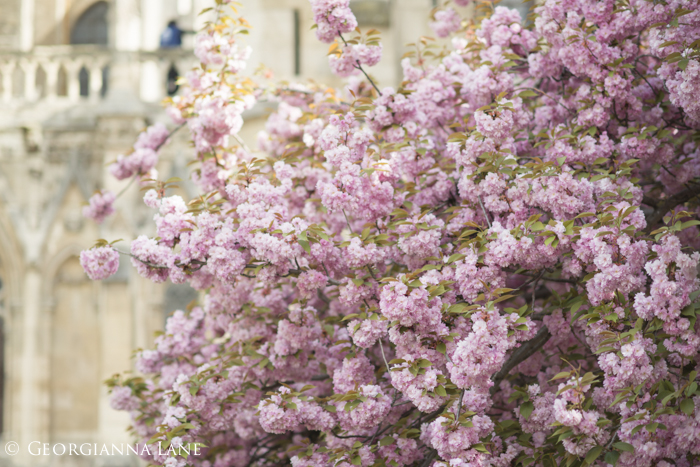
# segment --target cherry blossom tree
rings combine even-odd
[[[188,283],[203,294],[199,305],[171,316],[153,349],[139,352],[136,365],[142,376],[118,376],[110,381],[113,408],[130,412],[140,452],[153,464],[171,467],[316,466],[700,466],[700,393],[696,379],[700,346],[697,215],[700,186],[700,4],[697,0],[542,0],[525,22],[516,11],[488,2],[475,4],[475,17],[460,15],[469,0],[442,1],[429,22],[442,43],[420,37],[402,62],[404,79],[398,88],[384,87],[369,74],[383,52],[377,31],[360,31],[347,0],[311,0],[317,39],[330,45],[329,66],[349,83],[339,91],[315,84],[268,85],[240,75],[251,52],[244,40],[247,25],[230,1],[216,0],[216,19],[197,35],[195,52],[202,65],[187,73],[185,91],[167,106],[174,125],[149,128],[111,168],[112,175],[152,185],[143,202],[155,211],[155,237],[140,236],[131,242],[130,261],[141,275],[156,282]],[[173,182],[158,181],[154,169],[160,148],[180,126],[190,130],[200,197],[187,201],[167,193]],[[278,103],[257,143],[264,156],[252,152],[238,136],[244,111],[263,99]],[[120,246],[103,241],[80,256],[89,277],[100,280],[116,272]],[[114,194],[98,193],[85,213],[99,221],[112,212]]]

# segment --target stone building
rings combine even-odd
[[[166,96],[167,75],[173,68],[184,71],[194,65],[189,36],[182,49],[159,50],[159,37],[168,21],[175,19],[183,30],[197,30],[205,19],[197,13],[212,0],[0,0],[0,189],[0,465],[47,466],[140,465],[136,458],[123,456],[94,456],[44,455],[43,446],[60,443],[127,444],[127,415],[111,410],[103,380],[133,367],[132,350],[151,346],[154,331],[161,329],[166,315],[197,297],[187,286],[155,285],[137,276],[125,259],[117,275],[101,283],[88,281],[79,264],[78,253],[99,238],[125,239],[120,248],[128,251],[128,241],[151,228],[152,212],[142,204],[139,190],[132,185],[117,202],[118,212],[100,226],[82,218],[81,209],[95,189],[106,188],[118,193],[128,185],[108,177],[105,166],[132,145],[138,132],[154,121],[166,121],[159,102]],[[336,84],[327,67],[327,46],[315,40],[308,0],[243,0],[243,14],[253,26],[249,42],[255,51],[247,69],[253,71],[263,62],[282,80],[307,79]],[[381,84],[396,84],[400,79],[400,62],[404,44],[429,31],[426,24],[432,0],[352,0],[362,27],[375,27],[382,32],[385,60],[371,71]],[[189,148],[183,132],[163,150],[159,171],[161,178],[189,178],[186,162]],[[243,138],[253,147],[256,133],[262,126],[266,110],[263,105],[247,114]],[[18,443],[19,453],[11,455],[10,441]],[[182,194],[195,194],[185,182]]]

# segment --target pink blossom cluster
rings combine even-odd
[[[316,26],[316,36],[320,41],[328,43],[332,42],[341,34],[353,31],[357,26],[357,21],[349,6],[350,0],[310,0],[314,17],[313,20]]]
[[[434,21],[430,22],[430,27],[438,37],[443,38],[447,37],[452,33],[458,30],[461,26],[461,16],[453,9],[447,6],[447,8],[439,10],[434,14]]]
[[[245,46],[240,46],[235,43],[231,43],[228,38],[215,31],[211,31],[199,34],[195,38],[195,45],[194,52],[198,59],[206,66],[220,67],[226,66],[229,71],[233,73],[237,73],[245,69],[246,63],[252,51],[251,47]]]
[[[377,45],[355,44],[351,44],[343,47],[339,55],[333,54],[329,55],[329,64],[333,73],[342,77],[346,77],[360,73],[359,66],[373,66],[378,64],[382,56],[382,48],[381,44]]]
[[[80,262],[87,275],[93,280],[103,280],[113,275],[117,272],[119,265],[119,254],[112,246],[102,246],[82,251],[80,255]]]
[[[475,21],[462,15],[466,0],[449,2],[435,12],[432,24],[438,37],[454,36],[439,53],[424,39],[402,61],[402,83],[394,88],[372,80],[366,68],[379,60],[382,48],[375,36],[343,37],[358,25],[347,0],[311,0],[318,39],[346,44],[330,56],[332,70],[351,79],[343,92],[312,83],[287,83],[275,88],[238,75],[247,56],[239,31],[248,25],[218,1],[216,18],[197,38],[197,55],[203,66],[188,73],[182,95],[174,97],[168,111],[193,139],[193,176],[202,196],[189,200],[166,194],[159,184],[145,193],[144,204],[154,210],[154,232],[131,241],[131,262],[139,274],[154,282],[186,283],[202,295],[190,312],[175,311],[152,349],[139,352],[136,366],[141,375],[111,379],[112,407],[130,412],[138,443],[202,444],[199,458],[156,454],[146,459],[155,465],[207,467],[309,467],[579,465],[640,467],[697,465],[700,461],[700,394],[697,377],[700,348],[699,210],[698,65],[700,10],[692,1],[545,0],[534,5],[526,23],[517,11],[483,2]],[[261,97],[277,104],[256,141],[264,157],[252,154],[239,135],[243,113]],[[168,134],[155,128],[141,135],[132,155],[122,158],[115,176],[144,176],[144,156],[156,153]],[[102,279],[116,272],[119,254],[110,246],[99,246],[81,254],[81,263],[92,279]],[[94,218],[111,203],[102,195],[89,207]]]
[[[158,123],[147,128],[144,132],[139,135],[137,141],[134,145],[132,153],[128,155],[119,155],[116,161],[109,168],[110,172],[116,179],[121,180],[131,177],[135,175],[142,176],[148,175],[156,165],[158,161],[158,151],[167,140],[170,134],[165,125]]]
[[[114,203],[117,197],[110,191],[101,191],[94,194],[89,201],[89,205],[83,208],[83,216],[92,219],[99,224],[103,222],[105,218],[109,216],[115,212]]]

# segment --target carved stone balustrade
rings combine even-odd
[[[192,50],[172,49],[149,51],[125,51],[96,46],[83,45],[63,46],[39,46],[28,52],[13,51],[0,53],[0,98],[2,102],[23,105],[45,101],[73,104],[83,102],[96,102],[104,98],[112,90],[117,89],[130,91],[144,102],[158,102],[167,95],[168,74],[172,67],[182,75],[196,63]]]

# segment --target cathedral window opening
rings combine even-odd
[[[90,76],[87,68],[83,66],[80,70],[79,73],[80,97],[85,97],[89,96],[89,84]]]
[[[109,3],[101,1],[94,4],[82,13],[76,22],[71,32],[70,43],[74,45],[83,45],[87,44],[96,45],[108,45],[108,23]]]

